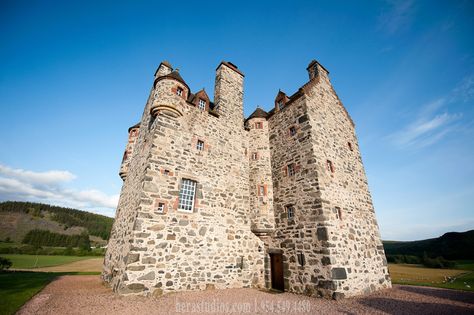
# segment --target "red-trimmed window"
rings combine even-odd
[[[288,176],[294,176],[296,173],[296,168],[294,163],[291,163],[287,165],[287,172]]]
[[[196,145],[196,149],[200,151],[203,151],[204,149],[204,141],[200,140],[198,140]]]
[[[257,152],[253,152],[252,155],[252,160],[258,160],[258,153]]]
[[[177,87],[176,92],[176,93],[178,96],[182,96],[183,94],[183,89],[181,87]]]
[[[289,128],[289,132],[290,136],[292,136],[296,135],[296,127],[293,126]]]
[[[261,122],[256,122],[255,125],[255,129],[263,129],[263,123]]]
[[[331,172],[332,173],[334,173],[334,167],[332,161],[328,160],[327,160],[326,164],[327,170]]]
[[[160,213],[164,213],[165,209],[165,203],[161,202],[159,202],[157,207],[156,212]]]

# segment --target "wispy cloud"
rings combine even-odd
[[[462,117],[462,113],[450,113],[443,108],[456,102],[466,102],[474,99],[474,74],[465,78],[447,95],[437,99],[423,106],[416,116],[417,118],[399,131],[391,134],[388,138],[399,147],[404,148],[412,147],[421,148],[435,144],[443,138],[449,133],[455,131],[458,127],[458,123]]]
[[[93,189],[85,190],[76,190],[66,188],[64,184],[73,180],[77,177],[69,171],[62,171],[54,170],[43,172],[37,172],[20,169],[16,169],[0,164],[0,200],[23,200],[43,202],[58,205],[88,210],[107,215],[113,215],[113,212],[118,202],[118,195],[108,195],[98,190]]]
[[[378,20],[378,28],[382,31],[389,35],[392,35],[400,31],[407,29],[410,25],[413,19],[415,11],[414,0],[397,1],[393,1],[388,1],[388,9],[380,14]]]

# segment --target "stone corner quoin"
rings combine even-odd
[[[230,62],[221,62],[216,70],[214,99],[210,99],[205,90],[192,92],[178,71],[164,60],[157,69],[149,97],[140,122],[129,128],[129,136],[119,174],[124,181],[104,262],[102,277],[117,293],[155,296],[175,291],[236,288],[272,288],[300,294],[338,299],[367,293],[392,286],[353,122],[330,83],[328,71],[314,59],[308,66],[309,81],[291,96],[279,90],[274,102],[275,107],[268,112],[258,107],[246,120],[243,113],[243,72]]]

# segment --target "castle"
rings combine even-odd
[[[363,294],[392,286],[353,122],[331,85],[327,70],[314,59],[308,66],[309,81],[290,97],[280,90],[276,96],[273,109],[268,112],[258,108],[245,120],[243,110],[243,72],[230,62],[221,62],[217,68],[213,102],[204,89],[193,93],[178,71],[165,61],[160,64],[154,76],[154,82],[140,122],[129,129],[128,141],[119,174],[124,181],[113,227],[104,262],[103,278],[119,294],[159,295],[175,291],[250,287],[275,289],[313,296],[339,298]]]

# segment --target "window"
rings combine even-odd
[[[167,177],[170,173],[170,171],[166,169],[163,171],[164,176],[165,174]]]
[[[327,160],[327,165],[326,163],[327,170],[333,173],[334,173],[334,168],[333,163],[329,160]]]
[[[296,133],[296,129],[293,125],[292,128],[291,126],[289,130],[290,136],[294,136]]]
[[[305,264],[305,257],[304,253],[300,252],[297,254],[297,258],[299,265],[303,267]]]
[[[263,126],[262,122],[256,122],[255,125],[255,129],[262,129],[263,127]]]
[[[160,213],[164,213],[165,207],[165,203],[160,202],[159,204],[158,202],[157,212]]]
[[[348,146],[351,152],[352,150],[353,152],[353,148],[351,142],[348,142]]]
[[[199,103],[198,105],[199,109],[204,110],[205,110],[206,105],[206,101],[205,100],[199,99]]]
[[[261,196],[265,196],[266,194],[265,190],[265,186],[263,185],[259,185],[258,188],[258,195]]]
[[[258,153],[257,152],[253,152],[252,155],[252,160],[257,160],[258,158]]]
[[[204,149],[204,141],[198,140],[197,142],[196,149],[200,151],[203,151]]]
[[[288,163],[287,170],[288,176],[294,176],[296,172],[295,168],[295,164],[293,163],[289,164]]]
[[[183,92],[183,89],[179,87],[178,87],[176,91],[176,93],[178,96],[182,96]]]
[[[178,209],[184,211],[188,212],[192,212],[193,210],[195,196],[196,186],[197,182],[192,180],[186,179],[182,179],[181,184],[181,188],[179,194],[179,205]]]
[[[342,212],[340,207],[335,207],[336,217],[340,220],[342,220]]]
[[[286,209],[288,219],[292,220],[294,217],[294,209],[293,205],[288,205],[285,207]]]
[[[277,103],[278,109],[281,110],[282,109],[284,105],[282,100],[279,100]]]

